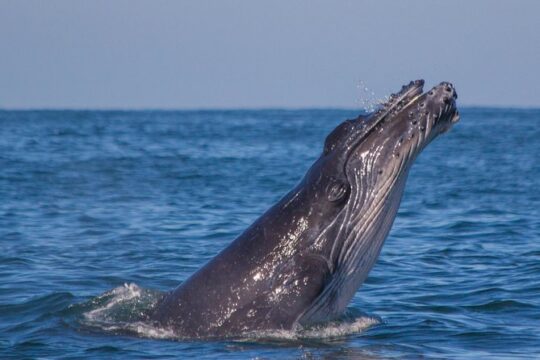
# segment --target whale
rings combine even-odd
[[[157,325],[172,330],[180,337],[199,339],[233,337],[260,331],[296,330],[340,318],[375,264],[396,217],[409,171],[416,158],[431,141],[451,128],[459,119],[456,90],[450,82],[442,82],[424,93],[424,80],[412,81],[390,96],[376,110],[342,122],[326,137],[320,155],[299,183],[218,254],[175,289],[166,293],[157,303],[149,318]]]

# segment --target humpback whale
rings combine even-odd
[[[265,213],[228,246],[174,290],[164,295],[151,314],[151,320],[160,326],[172,329],[183,338],[195,338],[232,337],[255,331],[268,330],[291,330],[339,318],[375,263],[394,220],[401,200],[409,170],[418,154],[436,137],[449,129],[460,118],[456,105],[457,94],[452,83],[444,82],[423,93],[424,80],[415,80],[404,86],[375,111],[341,123],[327,136],[320,156],[307,172],[301,182]]]

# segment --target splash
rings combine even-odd
[[[364,81],[360,80],[357,85],[357,89],[359,89],[360,93],[356,101],[363,110],[368,113],[376,111],[381,105],[388,101],[389,97],[388,96],[382,97],[384,98],[377,97],[375,91],[368,87]]]
[[[167,329],[154,326],[149,320],[149,315],[163,294],[158,291],[144,289],[135,284],[131,283],[114,289],[92,299],[88,302],[80,305],[82,310],[82,315],[78,322],[84,327],[93,330],[99,330],[119,334],[127,334],[144,337],[153,338],[175,338],[174,332]]]
[[[142,288],[132,283],[114,289],[92,299],[85,303],[71,306],[80,313],[78,323],[84,328],[96,331],[137,336],[147,338],[177,340],[185,340],[185,337],[171,329],[162,327],[150,320],[149,315],[163,296],[162,292]],[[349,311],[342,319],[310,327],[287,330],[277,330],[248,332],[239,336],[236,336],[230,340],[242,341],[265,340],[291,341],[309,339],[320,339],[337,338],[360,333],[368,328],[381,323],[379,318]]]
[[[320,340],[340,338],[361,333],[369,328],[381,323],[380,319],[374,316],[362,315],[342,319],[310,327],[300,328],[293,330],[282,330],[258,331],[245,334],[240,340],[246,341],[257,340],[283,340],[287,341],[310,340]]]

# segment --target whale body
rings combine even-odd
[[[436,137],[450,128],[460,118],[456,106],[457,94],[452,84],[444,82],[423,93],[423,80],[416,80],[403,87],[376,111],[341,123],[327,136],[321,154],[298,185],[267,211],[227,247],[175,289],[163,297],[150,318],[161,326],[173,329],[179,335],[188,338],[230,337],[261,330],[289,330],[334,319],[341,315],[375,263],[394,220],[401,200],[409,170],[418,154]]]

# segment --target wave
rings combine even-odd
[[[164,293],[159,291],[142,288],[132,282],[111,290],[84,303],[70,306],[71,310],[79,314],[78,322],[84,329],[137,336],[146,338],[176,340],[185,340],[185,337],[177,333],[173,329],[162,327],[150,320],[149,316]],[[247,341],[259,339],[294,341],[292,340],[338,338],[360,333],[367,329],[380,323],[380,318],[349,310],[341,319],[308,327],[302,327],[292,330],[275,330],[247,332],[230,340]]]

